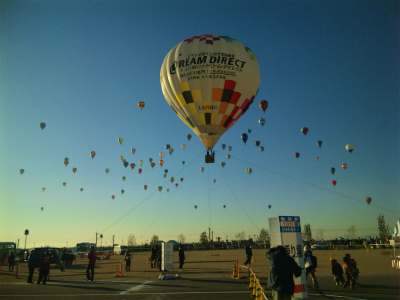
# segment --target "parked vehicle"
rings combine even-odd
[[[48,247],[42,248],[44,247],[40,248],[30,248],[28,254],[28,251],[25,252],[25,260],[27,260],[29,254],[33,250],[35,250],[35,255],[36,255],[40,258],[44,253],[47,249],[48,250],[53,259],[53,263],[54,263],[58,264],[59,262],[58,253],[63,250],[60,248],[52,248]],[[74,254],[65,252],[65,264],[68,265],[72,265],[73,261],[77,258],[76,257]]]
[[[311,246],[311,250],[327,250],[329,248],[329,244],[326,242],[317,242],[319,243],[315,243]]]

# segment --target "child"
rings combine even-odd
[[[350,289],[354,289],[356,281],[356,279],[353,273],[354,269],[352,264],[349,264],[349,259],[346,255],[343,259],[344,263],[343,266],[343,270],[345,277],[346,275],[346,280],[344,284],[344,288],[348,287],[349,286],[352,288]]]
[[[339,285],[343,285],[345,281],[344,278],[343,274],[343,270],[341,266],[337,261],[336,259],[332,259],[330,263],[331,267],[331,271],[334,276],[334,280],[337,286]]]

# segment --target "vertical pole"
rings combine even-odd
[[[96,249],[97,247],[97,239],[98,233],[96,231]]]

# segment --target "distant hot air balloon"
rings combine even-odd
[[[21,169],[19,170],[21,175],[24,173],[24,169]]]
[[[95,151],[91,151],[90,154],[90,155],[92,158],[93,159],[94,158],[96,154]]]
[[[170,148],[167,150],[170,155],[172,155],[172,154],[174,151],[174,149],[172,148]]]
[[[226,207],[226,205],[223,205],[224,210]]]
[[[194,205],[194,208],[197,209],[197,205]]]
[[[41,211],[45,210],[44,209],[44,207],[41,207]]]
[[[151,164],[152,169],[153,167],[154,169],[155,164],[153,161]]]
[[[265,100],[261,100],[259,104],[259,107],[263,110],[264,114],[265,112],[268,107],[268,102]]]
[[[164,147],[168,150],[170,147],[170,145],[168,144]]]
[[[247,132],[249,134],[251,134],[251,129],[248,129]]]
[[[159,192],[163,191],[162,190],[162,186],[159,186],[158,189]]]
[[[264,151],[264,147],[262,146],[259,148],[262,153]]]
[[[122,138],[118,138],[118,141],[121,145],[123,143],[124,139]]]
[[[123,175],[122,180],[125,181],[126,177],[124,176]]]
[[[184,179],[182,178],[180,178],[181,183]]]
[[[69,158],[67,157],[65,157],[64,161],[69,161]]]
[[[142,110],[145,106],[145,102],[141,101],[139,102],[138,103],[138,107]]]
[[[83,190],[83,188],[80,188],[81,193]]]
[[[125,192],[122,188],[121,193],[121,194],[125,194],[123,193]]]
[[[370,197],[366,197],[365,200],[368,204],[370,204],[372,200],[372,198]]]
[[[110,173],[109,172],[109,169],[107,167],[105,170],[106,174]]]
[[[149,186],[145,185],[143,186],[144,190],[147,190],[147,187]]]
[[[246,173],[251,174],[252,173],[252,169],[251,168],[247,168],[249,169],[246,169]]]
[[[308,128],[306,127],[302,127],[301,130],[301,131],[305,136],[308,132]]]
[[[232,150],[232,146],[228,146],[228,150],[231,151]]]
[[[45,190],[44,186],[42,189],[42,192],[46,191]]]
[[[185,161],[180,162],[182,163],[183,166],[185,163]]]
[[[314,158],[318,161],[319,159],[319,157]]]
[[[64,160],[64,164],[66,167],[69,163],[69,161],[68,160]]]
[[[149,158],[149,161],[150,163],[153,162],[153,158]]]
[[[191,137],[192,137],[191,134],[187,134],[187,136],[186,136],[189,141],[190,141]]]
[[[164,172],[166,175],[168,173],[168,169],[165,169]]]
[[[264,118],[260,118],[262,119],[259,119],[259,122],[263,127],[266,122]]]
[[[254,144],[258,147],[260,145],[260,141],[256,141]]]
[[[187,145],[182,144],[181,146],[182,150],[185,150],[186,146]]]
[[[140,160],[139,163],[141,166],[145,163],[144,162],[143,160]]]
[[[167,188],[167,192],[171,191],[169,190],[171,189]]]
[[[271,205],[268,205],[268,209],[271,209]]]
[[[123,164],[125,168],[128,168],[126,167],[130,165],[129,164],[126,160]]]
[[[132,170],[134,169],[136,165],[133,163],[131,163],[130,166]]]
[[[124,161],[124,156],[120,156],[120,159],[123,163]]]
[[[178,187],[178,183],[177,184],[176,182],[175,187]]]
[[[227,158],[230,159],[231,155],[227,154],[229,155],[226,155]]]
[[[348,165],[345,163],[343,163],[342,166],[342,168],[346,170]]]
[[[220,164],[223,168],[225,166],[225,162],[221,162]]]
[[[225,36],[213,35],[202,35],[187,39],[177,45],[167,54],[161,67],[160,76],[162,91],[168,103],[176,114],[199,136],[206,149],[212,149],[222,134],[228,130],[248,109],[253,102],[259,88],[261,79],[258,61],[250,49],[237,40]],[[227,72],[221,79],[216,76],[187,76],[189,69],[196,68],[196,72],[210,74],[219,73],[218,67],[236,68],[234,72]]]
[[[142,168],[139,168],[138,171],[139,174],[143,173],[142,172]]]
[[[204,167],[201,167],[200,170],[202,172],[204,172]]]
[[[171,184],[172,183],[174,182],[174,177],[170,177]]]
[[[335,172],[335,168],[330,168],[330,171],[333,175]]]
[[[161,167],[163,166],[164,162],[163,160],[159,160],[159,163]]]
[[[226,146],[225,144],[222,144],[221,147],[223,150],[227,147]]]
[[[354,149],[354,145],[351,144],[347,144],[345,147],[348,152],[352,153]]]
[[[65,187],[66,186],[66,182],[63,182],[63,186]]]
[[[320,141],[317,141],[317,144],[320,148],[322,145],[322,141],[318,140]]]
[[[248,135],[245,133],[244,132],[241,136],[241,138],[244,143],[245,145],[248,139]]]
[[[162,159],[164,155],[164,153],[162,152],[160,152],[159,155],[160,158]]]
[[[167,175],[164,173],[163,176],[165,179]]]
[[[137,149],[133,148],[131,150],[132,154],[135,154],[136,150]]]
[[[110,197],[113,199],[115,199],[115,196],[113,195]]]
[[[336,180],[333,180],[332,183],[334,186],[338,183],[337,182]]]
[[[213,183],[217,182],[216,181],[216,179],[213,179]]]
[[[46,124],[42,122],[43,123],[39,123],[41,124],[39,125],[42,130],[46,127]]]
[[[77,169],[78,168],[74,168],[72,169],[73,173],[76,173]]]
[[[300,153],[296,152],[295,154],[294,152],[294,155],[297,159],[300,155]]]

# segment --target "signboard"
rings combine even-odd
[[[174,260],[173,243],[167,243],[163,242],[162,245],[162,249],[161,268],[164,271],[174,270]]]
[[[294,216],[281,216],[277,218],[270,218],[269,221],[270,229],[271,247],[276,247],[277,245],[281,245],[286,248],[286,252],[293,257],[297,264],[302,268],[304,268],[304,261],[302,239],[300,220],[300,217]],[[305,271],[303,271],[301,276],[297,278],[294,278],[295,288],[294,294],[292,295],[292,299],[308,299],[307,284]]]

